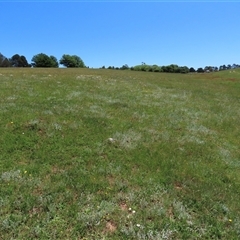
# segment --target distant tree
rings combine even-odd
[[[10,59],[10,62],[12,67],[31,67],[31,64],[28,63],[25,57],[26,56],[21,56],[18,54],[13,55]]]
[[[136,71],[140,71],[140,65],[135,65],[137,66],[134,66],[133,65],[132,70]]]
[[[32,65],[34,67],[52,68],[54,68],[58,67],[58,63],[56,58],[53,56],[49,56],[43,53],[39,53],[41,54],[38,54],[34,56],[33,57],[31,61],[33,62]]]
[[[239,68],[240,66],[240,65],[233,63],[235,64],[229,65],[231,64],[226,65],[228,66],[224,65],[219,66],[219,71],[230,69],[232,69]]]
[[[130,67],[126,64],[124,65],[119,69],[124,70],[128,70],[129,68]]]
[[[180,71],[180,67],[179,66],[175,64],[172,64],[168,66],[170,70],[171,73],[179,73]]]
[[[163,66],[161,67],[163,72],[167,72],[168,71],[167,66]]]
[[[144,63],[145,64],[142,64],[140,68],[142,72],[143,71],[149,71],[149,67],[150,69],[149,65],[148,65]]]
[[[162,66],[163,72],[171,72],[171,67],[168,65],[164,65],[166,66]]]
[[[155,72],[161,72],[162,71],[161,67],[155,64],[156,65],[152,65],[152,71]]]
[[[179,66],[175,64],[170,64],[172,65],[162,66],[162,68],[163,72],[174,73],[179,73],[180,71],[180,70]]]
[[[189,72],[194,73],[192,72],[196,72],[196,71],[192,66],[189,70]]]
[[[133,67],[133,70],[137,71],[141,71],[146,68],[145,67],[144,65],[143,65],[137,65]]]
[[[235,62],[232,66],[232,68],[240,68],[240,65],[239,64],[235,64]]]
[[[141,65],[137,65],[133,67],[131,67],[131,70],[139,71],[152,72],[161,72],[178,73],[189,73],[190,70],[189,69],[187,66],[183,66],[181,67],[175,64],[173,64],[165,66],[152,65],[143,64]],[[194,71],[196,70],[194,69],[193,69]]]
[[[11,65],[10,61],[6,58],[1,62],[0,67],[11,67]]]
[[[227,68],[227,66],[226,65],[222,65],[219,67],[219,71],[226,70]]]
[[[21,62],[23,63],[24,67],[31,67],[31,66],[30,62],[29,64],[25,56],[22,55],[20,58],[21,58]]]
[[[80,57],[76,55],[72,55],[64,54],[60,60],[60,64],[63,65],[68,68],[82,68],[86,67],[83,61]]]
[[[112,69],[111,65],[110,67],[109,65],[108,69]]]
[[[59,64],[57,58],[51,55],[50,58],[52,63],[52,67],[57,68],[59,67]]]
[[[213,67],[211,66],[207,66],[204,68],[204,72],[212,72],[213,71]]]
[[[133,67],[129,68],[132,70],[137,71],[154,72],[162,72],[162,68],[160,66],[156,65],[151,65],[144,64],[140,65],[137,65]]]
[[[0,53],[0,67],[10,67],[11,65],[11,64],[7,57],[6,57]]]
[[[199,73],[203,73],[204,71],[204,69],[202,68],[198,68],[197,71]]]
[[[189,73],[189,68],[186,66],[182,66],[184,67],[179,67],[179,72],[184,74]]]

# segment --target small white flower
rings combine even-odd
[[[132,209],[130,208],[127,210],[132,211]]]
[[[109,143],[110,142],[114,142],[114,139],[112,138],[108,138]]]
[[[135,214],[136,212],[137,211],[133,210],[132,213]]]
[[[137,227],[141,227],[141,225],[140,224],[136,224]]]

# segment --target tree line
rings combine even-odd
[[[119,67],[110,66],[106,69],[126,70],[140,71],[151,72],[158,72],[177,73],[196,73],[213,72],[231,69],[240,68],[240,66],[239,64],[235,64],[229,65],[231,64],[225,65],[221,65],[219,68],[215,66],[207,66],[203,68],[201,67],[196,69],[192,67],[183,66],[179,66],[175,64],[171,64],[166,66],[150,65],[146,64],[147,63],[142,63],[142,64],[131,67],[130,67],[126,64],[119,68]],[[104,69],[107,67],[103,66],[100,68]]]
[[[49,57],[47,54],[41,53],[38,54],[33,56],[31,60],[32,62],[33,63],[28,63],[25,56],[17,54],[14,55],[10,58],[5,57],[4,55],[0,53],[0,67],[31,67],[54,68],[58,68],[60,64],[68,68],[77,68],[81,67],[82,68],[86,67],[84,62],[83,61],[79,56],[75,55],[62,54],[64,55],[62,57],[59,62],[56,57],[51,55]]]
[[[25,56],[17,54],[14,55],[10,58],[5,57],[4,55],[0,53],[0,67],[31,67],[54,68],[58,68],[60,64],[68,68],[82,68],[87,67],[83,61],[79,56],[75,55],[63,54],[59,62],[56,57],[42,53],[35,55],[31,58],[32,63],[28,63]],[[121,67],[108,66],[108,69],[125,70],[141,71],[150,72],[156,72],[179,73],[196,73],[213,72],[231,69],[240,68],[240,64],[234,64],[222,65],[218,67],[214,66],[207,66],[203,68],[201,67],[196,69],[192,67],[183,66],[179,66],[176,64],[172,64],[164,66],[153,65],[149,65],[143,62],[141,64],[136,66],[130,67],[126,64]],[[103,66],[99,68],[105,69],[107,67]]]

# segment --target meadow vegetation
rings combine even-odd
[[[79,69],[1,68],[0,73],[0,234],[0,239],[240,239],[240,149],[240,69],[230,70],[206,74],[176,74],[129,71],[115,71],[104,69]]]

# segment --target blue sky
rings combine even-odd
[[[234,1],[221,2],[217,1],[174,1],[170,2],[156,1],[36,1],[6,1],[0,0],[0,52],[8,58],[17,53],[25,56],[30,63],[32,57],[39,53],[55,56],[59,60],[63,54],[79,55],[88,67],[100,68],[102,65],[120,67],[125,64],[132,66],[143,63],[162,65],[175,64],[191,67],[219,66],[223,64],[240,64],[240,32],[239,28],[240,18],[240,2]]]

